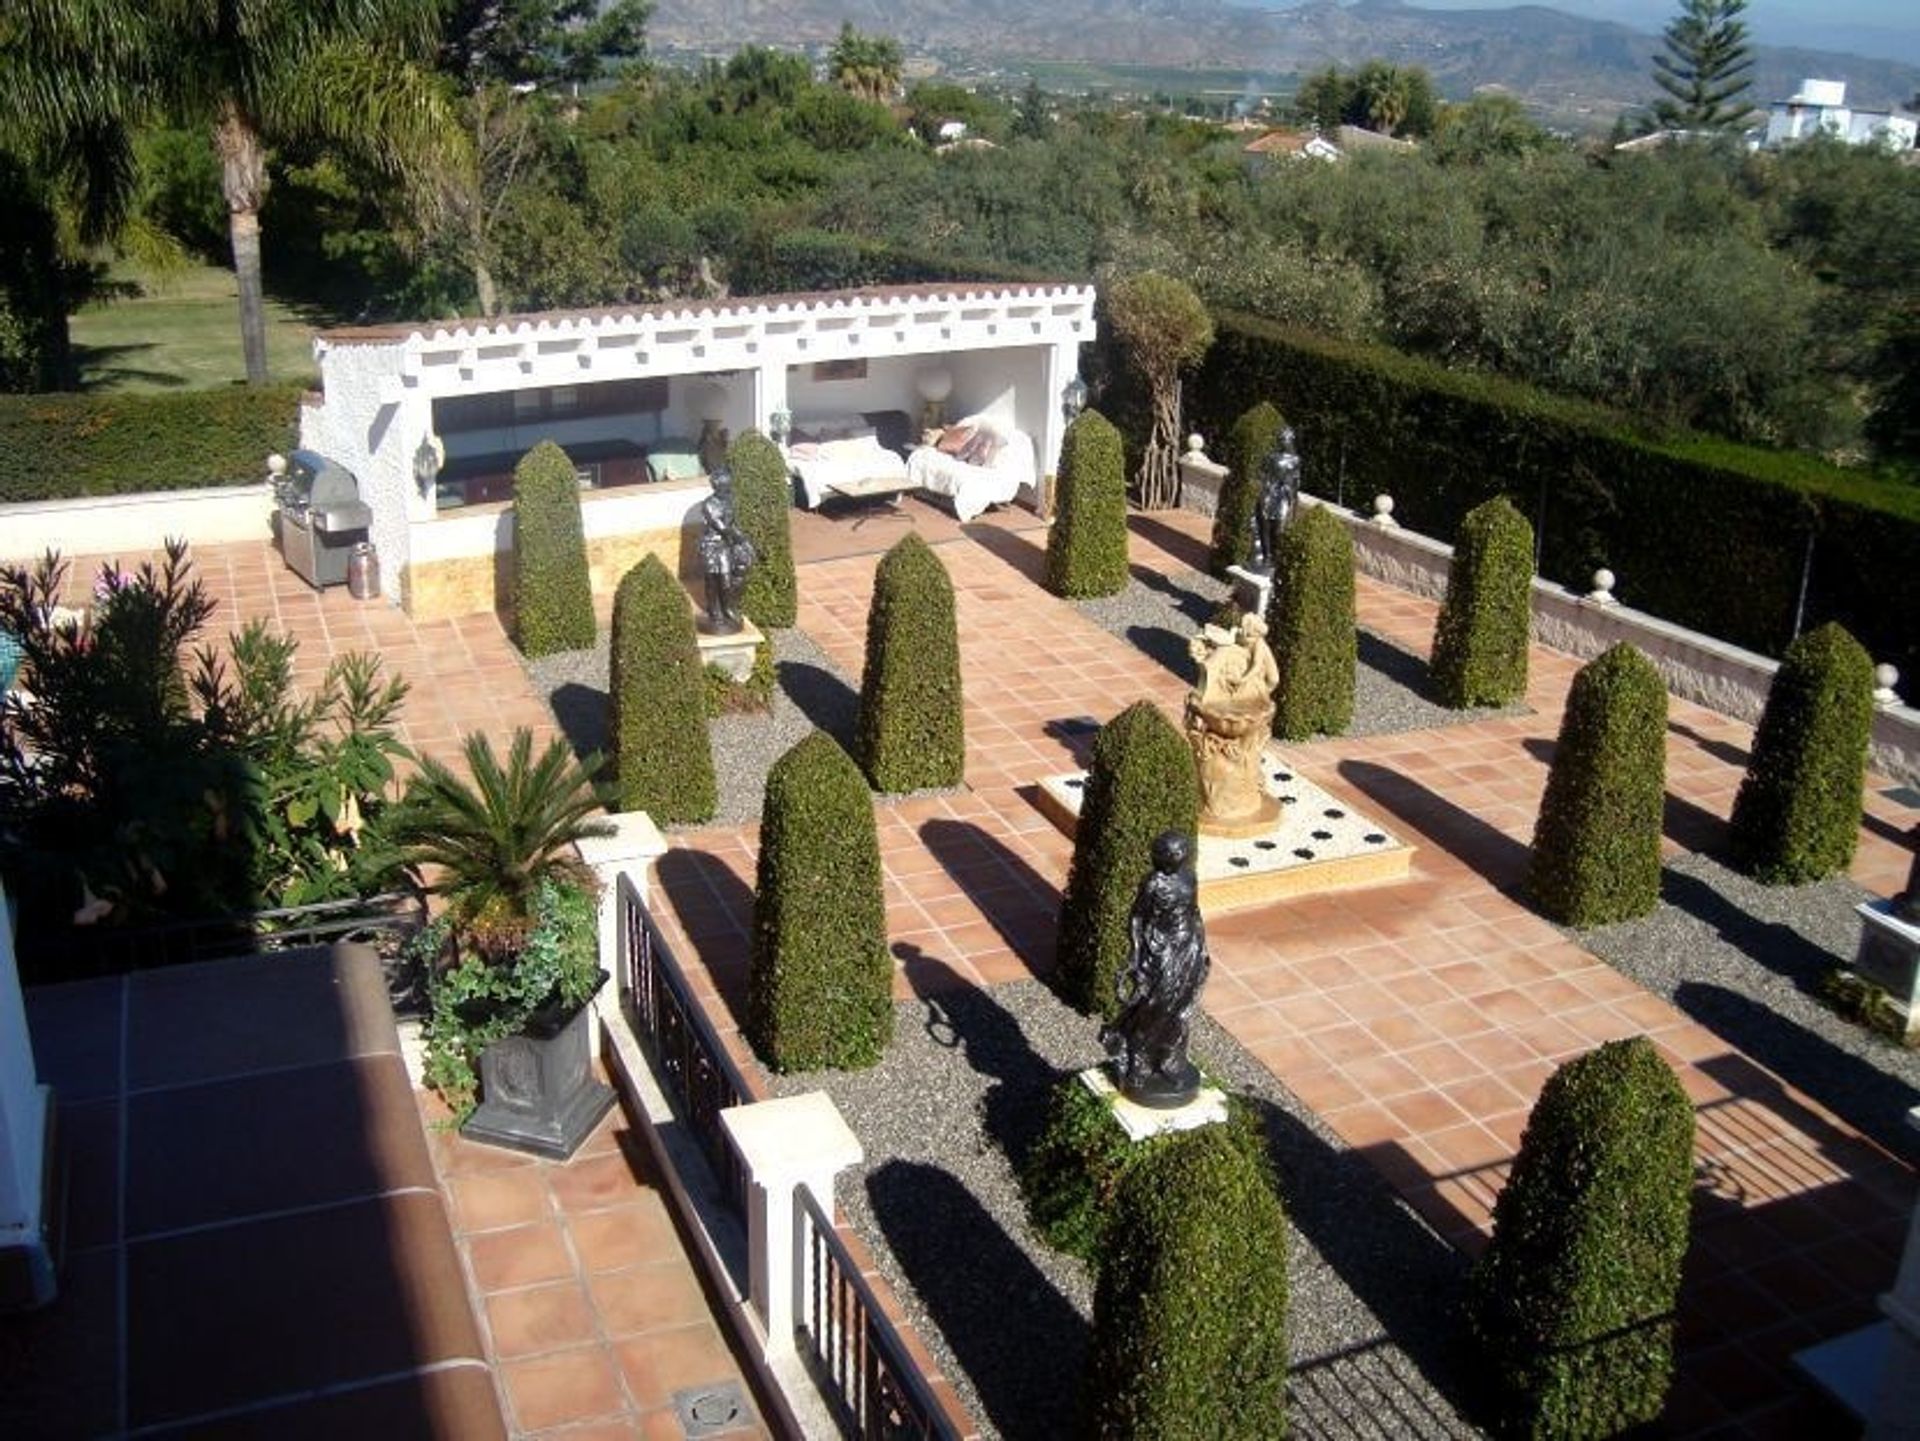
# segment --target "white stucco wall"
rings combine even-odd
[[[374,514],[369,536],[381,558],[382,591],[389,600],[399,603],[403,568],[409,560],[409,527],[414,520],[432,516],[432,501],[422,499],[413,477],[412,455],[429,428],[426,397],[384,399],[396,387],[404,357],[398,347],[357,347],[351,365],[325,366],[325,349],[316,341],[316,352],[323,356],[324,402],[301,407],[301,447],[318,451],[348,468],[358,481],[361,498],[370,505]]]
[[[263,482],[245,486],[0,504],[0,560],[28,560],[54,549],[68,555],[141,555],[160,550],[168,537],[184,537],[202,545],[270,538],[274,501],[269,485]]]

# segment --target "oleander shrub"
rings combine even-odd
[[[575,468],[560,445],[543,440],[518,461],[514,474],[514,518],[510,600],[516,644],[528,658],[593,647],[597,634]]]
[[[1731,844],[1735,863],[1766,884],[1798,884],[1846,870],[1854,855],[1862,813],[1864,780],[1872,720],[1872,660],[1855,639],[1840,625],[1830,622],[1803,635],[1789,646],[1770,688],[1748,766],[1732,811]]]
[[[815,731],[786,752],[771,768],[766,785],[754,904],[747,1009],[747,1036],[763,1060],[775,1071],[864,1068],[880,1060],[892,1033],[891,960],[887,949],[881,867],[871,794],[857,766],[831,737]]]
[[[1688,1236],[1693,1157],[1693,1109],[1672,1070],[1644,1036],[1608,1043],[1561,1066],[1548,1080],[1529,1118],[1510,1178],[1495,1204],[1493,1239],[1469,1279],[1469,1313],[1501,1431],[1521,1437],[1608,1438],[1655,1418],[1661,1410],[1673,1368],[1674,1312]]]
[[[1274,734],[1287,739],[1304,739],[1319,733],[1339,735],[1351,724],[1354,708],[1357,641],[1353,544],[1345,526],[1328,508],[1304,506],[1282,533],[1274,554],[1274,586],[1268,609],[1269,642],[1281,671],[1275,694]]]
[[[1286,1435],[1288,1219],[1264,1160],[1250,1156],[1225,1126],[1212,1125],[1179,1134],[1131,1167],[1121,1187],[1098,1274],[1086,1390],[1086,1431],[1106,1441],[1274,1441]]]
[[[1052,1246],[1094,1264],[1099,1261],[1122,1184],[1139,1162],[1174,1143],[1174,1133],[1134,1142],[1116,1121],[1110,1100],[1094,1093],[1077,1074],[1068,1074],[1055,1083],[1041,1134],[1020,1165],[1019,1179],[1033,1228]],[[1255,1111],[1242,1097],[1232,1096],[1225,1128],[1251,1158],[1264,1164],[1266,1142]]]
[[[659,823],[689,823],[712,819],[718,799],[707,721],[708,683],[698,650],[694,619],[687,592],[659,558],[649,553],[628,571],[617,588],[613,609],[609,662],[609,738],[620,810],[645,810]]]
[[[1534,834],[1527,886],[1545,914],[1562,924],[1585,928],[1637,917],[1654,909],[1659,897],[1667,693],[1653,664],[1635,648],[1622,642],[1581,668],[1572,682]]]
[[[891,793],[959,785],[963,776],[965,753],[963,702],[953,583],[941,559],[919,535],[910,533],[893,546],[878,565],[867,625],[866,646],[855,752],[874,789]]]
[[[1063,440],[1054,495],[1055,519],[1048,536],[1045,577],[1047,590],[1066,599],[1115,595],[1125,588],[1129,577],[1124,449],[1119,431],[1097,411],[1087,408],[1068,426]]]
[[[1251,526],[1261,491],[1261,462],[1275,447],[1285,423],[1280,411],[1264,399],[1239,415],[1229,433],[1223,457],[1228,472],[1221,489],[1213,525],[1209,562],[1212,573],[1224,579],[1228,566],[1247,564],[1251,549]]]
[[[1163,831],[1175,828],[1195,837],[1199,807],[1198,784],[1191,750],[1184,736],[1153,703],[1142,699],[1104,725],[1093,743],[1091,765],[1085,778],[1073,852],[1061,909],[1057,941],[1059,983],[1065,996],[1082,1011],[1111,1019],[1119,1007],[1113,989],[1129,958],[1129,916],[1139,884],[1151,867],[1150,842]]]
[[[1528,520],[1502,495],[1475,507],[1463,520],[1456,539],[1445,598],[1439,613],[1431,652],[1430,673],[1436,698],[1449,708],[1508,705],[1522,698],[1527,685],[1531,582],[1533,571],[1533,530]]]
[[[746,430],[734,442],[727,452],[727,464],[734,480],[737,523],[754,545],[756,560],[748,574],[741,598],[741,612],[764,630],[791,628],[797,617],[797,582],[790,527],[792,490],[785,459],[774,444],[756,430]]]

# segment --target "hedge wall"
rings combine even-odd
[[[1244,315],[1222,313],[1213,350],[1187,388],[1190,427],[1224,437],[1238,413],[1263,398],[1278,405],[1298,431],[1305,489],[1356,506],[1383,491],[1395,496],[1397,521],[1450,542],[1467,510],[1502,493],[1541,531],[1541,575],[1584,591],[1602,563],[1619,574],[1623,602],[1776,657],[1791,638],[1809,537],[1814,539],[1804,627],[1837,619],[1874,655],[1914,674],[1920,665],[1920,487],[1847,471],[1799,454],[1769,451],[1696,435],[1652,436],[1635,431],[1629,417],[1506,381],[1366,346],[1319,337]],[[1109,410],[1127,430],[1137,417]]]
[[[296,446],[300,385],[236,386],[171,394],[54,394],[0,397],[0,503],[207,488],[266,479],[265,457]]]

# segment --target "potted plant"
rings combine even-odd
[[[514,734],[503,766],[485,735],[473,734],[464,742],[468,779],[426,758],[391,820],[400,858],[446,904],[412,944],[429,969],[426,1079],[453,1107],[465,1136],[558,1158],[569,1156],[612,1105],[613,1093],[589,1072],[587,1004],[606,978],[598,962],[594,878],[572,847],[581,838],[608,833],[594,784],[599,757],[578,763],[558,737],[535,762],[530,731]]]

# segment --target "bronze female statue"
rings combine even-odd
[[[1175,1109],[1193,1099],[1200,1089],[1200,1076],[1187,1054],[1190,1019],[1211,966],[1199,904],[1189,836],[1170,829],[1153,840],[1152,868],[1140,884],[1130,918],[1131,955],[1128,969],[1117,979],[1116,990],[1122,1010],[1100,1034],[1116,1069],[1121,1092],[1136,1103],[1155,1109]]]
[[[710,634],[729,635],[741,631],[743,623],[739,602],[748,571],[758,558],[751,541],[737,523],[731,473],[723,467],[711,475],[713,493],[701,506],[703,528],[698,545],[704,575],[706,615],[700,627]]]

